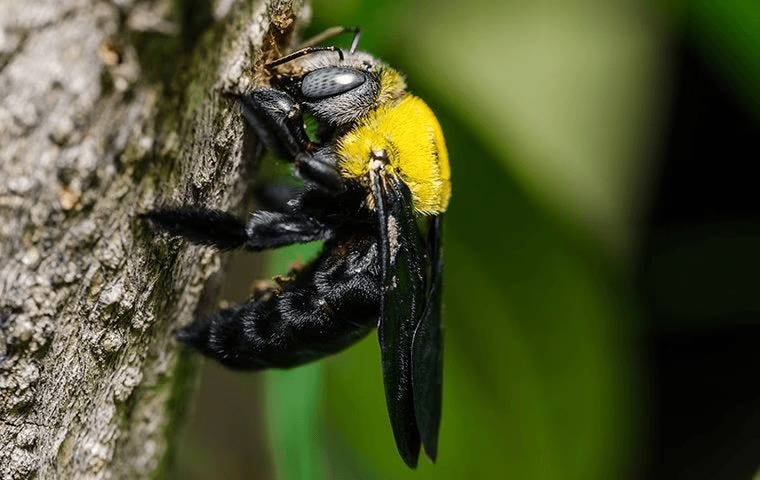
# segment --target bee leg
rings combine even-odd
[[[303,127],[303,118],[300,107],[291,96],[284,92],[268,88],[254,89],[250,94],[240,97],[243,116],[270,152],[286,161],[293,162],[297,153],[309,149],[310,141]]]
[[[212,246],[222,250],[237,248],[243,245],[248,237],[245,224],[231,214],[217,210],[184,208],[174,209],[156,209],[138,214],[138,218],[149,221],[150,225],[154,230],[186,238],[195,243]]]
[[[305,180],[311,181],[326,191],[338,193],[344,191],[345,187],[337,167],[337,160],[330,147],[326,146],[311,152],[306,152],[300,153],[295,157],[296,170],[296,174]]]
[[[316,240],[325,240],[332,234],[332,230],[313,218],[304,214],[266,211],[258,211],[252,215],[245,229],[246,235],[245,246],[249,249],[257,251],[298,243],[304,243]]]
[[[291,96],[284,92],[269,88],[254,89],[250,94],[240,97],[244,116],[247,122],[251,126],[270,152],[279,157],[296,165],[296,173],[305,180],[310,181],[329,191],[338,192],[343,191],[343,183],[338,170],[336,158],[329,147],[325,146],[318,148],[308,137],[304,129],[301,109]]]
[[[224,250],[245,246],[250,249],[256,251],[297,243],[303,243],[315,240],[328,238],[332,233],[330,229],[311,217],[303,214],[266,211],[258,211],[252,215],[247,225],[231,214],[215,210],[203,209],[180,208],[165,210],[161,209],[153,210],[140,214],[140,218],[150,221],[152,227],[156,230],[165,232],[175,236],[181,236],[199,244],[208,245]]]

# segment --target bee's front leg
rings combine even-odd
[[[330,147],[313,143],[305,132],[301,107],[288,93],[270,88],[254,89],[250,94],[240,97],[244,117],[270,152],[284,160],[295,163],[297,173],[300,177],[317,185],[328,191],[337,192],[343,191],[343,182],[337,167],[337,160]]]

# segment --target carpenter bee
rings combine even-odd
[[[208,209],[156,209],[140,214],[157,230],[221,249],[243,247],[255,251],[323,239],[325,247],[315,260],[251,301],[193,322],[177,334],[180,341],[234,369],[290,368],[341,351],[377,327],[389,417],[399,453],[408,467],[416,468],[421,444],[432,461],[436,458],[442,394],[442,342],[441,319],[442,266],[441,245],[442,221],[451,194],[450,171],[443,135],[435,115],[423,101],[407,92],[405,81],[399,73],[367,53],[356,51],[360,33],[356,27],[338,27],[321,36],[352,31],[353,40],[349,50],[307,42],[305,47],[265,65],[271,71],[271,86],[261,87],[239,97],[243,117],[271,153],[294,165],[294,173],[306,186],[296,189],[274,187],[267,190],[272,209],[254,212],[247,224],[227,213]],[[305,129],[305,114],[316,120],[317,128],[310,137]]]

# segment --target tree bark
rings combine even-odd
[[[208,249],[153,234],[134,214],[157,205],[203,205],[233,211],[243,200],[256,142],[244,127],[236,102],[224,93],[244,93],[265,76],[261,60],[282,53],[307,14],[301,0],[269,0],[252,5],[241,0],[220,0],[213,7],[203,0],[121,0],[109,3],[93,0],[18,1],[0,0],[0,391],[0,479],[161,478],[170,458],[171,440],[195,373],[193,357],[176,344],[172,333],[192,320],[209,277],[220,268],[219,256]]]

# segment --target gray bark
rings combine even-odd
[[[253,5],[241,0],[221,0],[214,6],[199,0],[116,0],[112,3],[93,0],[0,0],[0,479],[161,478],[170,457],[171,441],[195,372],[192,357],[177,345],[172,333],[192,320],[208,278],[220,268],[219,256],[210,250],[153,234],[133,214],[156,205],[203,205],[234,211],[243,198],[255,142],[245,130],[237,106],[223,92],[245,92],[264,74],[257,59],[282,52],[305,14],[301,0],[271,0]]]

